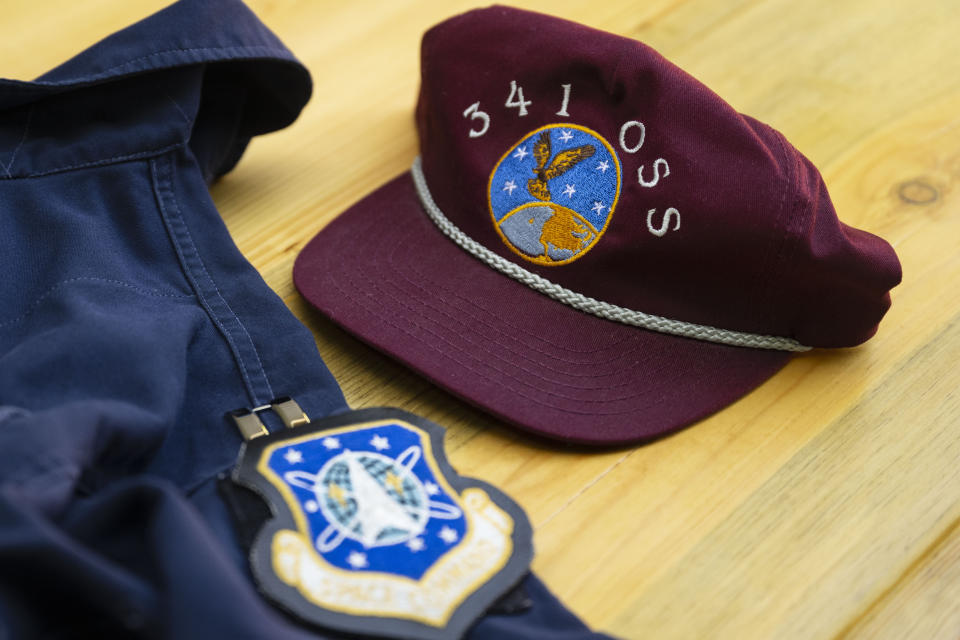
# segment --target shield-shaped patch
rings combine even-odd
[[[248,441],[234,472],[234,480],[255,490],[267,500],[274,515],[257,535],[250,552],[253,574],[265,595],[302,619],[330,628],[393,637],[435,639],[459,637],[483,612],[527,573],[532,555],[531,529],[525,514],[511,499],[491,485],[455,474],[443,452],[443,428],[417,416],[395,409],[367,409],[336,416]]]

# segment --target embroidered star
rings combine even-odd
[[[573,135],[567,130],[562,130],[562,132],[559,138],[561,141],[566,142],[572,139]]]
[[[451,544],[457,541],[458,535],[456,531],[448,526],[444,526],[437,535],[447,544]]]
[[[427,494],[431,496],[436,495],[440,492],[438,485],[430,481],[424,482],[424,488]]]
[[[303,462],[303,456],[301,451],[294,449],[289,449],[284,455],[285,460],[290,464],[295,464]]]
[[[385,437],[378,435],[374,435],[370,441],[370,445],[379,451],[385,450],[390,447],[389,440]]]
[[[315,500],[309,500],[304,503],[304,507],[307,512],[313,513],[317,511],[319,506]]]
[[[413,552],[417,552],[422,550],[425,548],[425,544],[422,538],[417,537],[412,539],[407,542],[406,546]]]
[[[513,155],[513,157],[518,159],[522,161],[529,153],[526,149],[526,145],[522,147],[519,147]]]
[[[351,551],[347,559],[348,564],[355,569],[363,568],[368,566],[367,556],[364,553],[356,551]]]
[[[593,204],[592,210],[596,212],[598,214],[602,215],[602,211],[607,208],[600,202],[598,201]]]
[[[339,438],[327,436],[321,441],[323,446],[327,449],[330,450],[336,449],[340,447],[340,443]]]
[[[595,170],[599,170],[603,173],[607,172],[606,171],[609,167],[609,162],[605,160],[601,161],[597,165]]]
[[[507,180],[502,190],[504,191],[508,191],[510,196],[514,192],[512,191],[518,187],[513,180]]]
[[[568,183],[562,193],[572,199],[573,194],[576,193],[576,188],[575,190],[574,185],[569,184]]]

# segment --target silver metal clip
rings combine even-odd
[[[268,435],[269,432],[258,415],[261,411],[272,410],[279,417],[287,428],[295,428],[309,423],[310,419],[298,404],[292,398],[282,397],[273,400],[270,404],[264,405],[250,409],[238,409],[228,413],[235,423],[243,438],[248,441],[261,436]]]
[[[287,428],[295,428],[309,423],[310,419],[296,402],[292,399],[288,397],[281,397],[272,401],[271,406],[273,410],[281,419]]]

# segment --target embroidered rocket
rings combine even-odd
[[[490,210],[498,233],[510,249],[524,258],[538,264],[553,265],[568,263],[580,257],[594,245],[606,228],[618,199],[620,187],[620,164],[612,147],[597,133],[584,127],[567,124],[556,124],[537,129],[507,151],[492,171],[489,192]]]
[[[268,464],[291,488],[306,512],[316,551],[331,564],[344,569],[387,570],[419,579],[427,568],[449,549],[449,544],[432,544],[433,540],[453,537],[451,543],[463,536],[466,529],[465,517],[450,495],[441,491],[428,465],[423,463],[421,446],[412,443],[416,435],[399,430],[394,426],[381,428],[371,437],[366,433],[355,432],[341,437],[344,447],[372,447],[378,451],[391,449],[401,442],[408,445],[395,459],[375,451],[346,449],[332,457],[315,473],[299,469],[287,470],[288,454],[281,449],[273,453]],[[432,498],[426,487],[427,482],[437,489]],[[415,550],[409,548],[409,542],[418,538],[422,541],[414,544]],[[416,553],[417,557],[401,558],[397,556]],[[311,459],[316,459],[316,451],[311,451]]]
[[[248,441],[235,478],[260,492],[271,504],[275,517],[262,528],[251,550],[251,567],[263,591],[290,610],[321,625],[376,635],[444,639],[457,637],[526,571],[531,554],[529,524],[521,510],[497,489],[475,480],[459,477],[446,463],[442,450],[442,429],[421,418],[395,410],[363,410],[318,421],[304,427]]]

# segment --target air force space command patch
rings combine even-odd
[[[491,485],[455,474],[443,453],[443,429],[422,418],[394,409],[365,409],[248,440],[233,478],[265,497],[274,515],[258,534],[251,548],[251,568],[263,593],[284,608],[307,621],[330,628],[389,637],[436,639],[456,638],[527,573],[532,555],[531,530],[527,517],[515,503]]]
[[[545,265],[560,265],[576,260],[592,248],[605,230],[616,206],[620,190],[620,163],[611,145],[597,133],[585,127],[569,124],[554,124],[537,129],[509,149],[495,166],[489,182],[489,202],[495,228],[508,247],[526,260]]]

